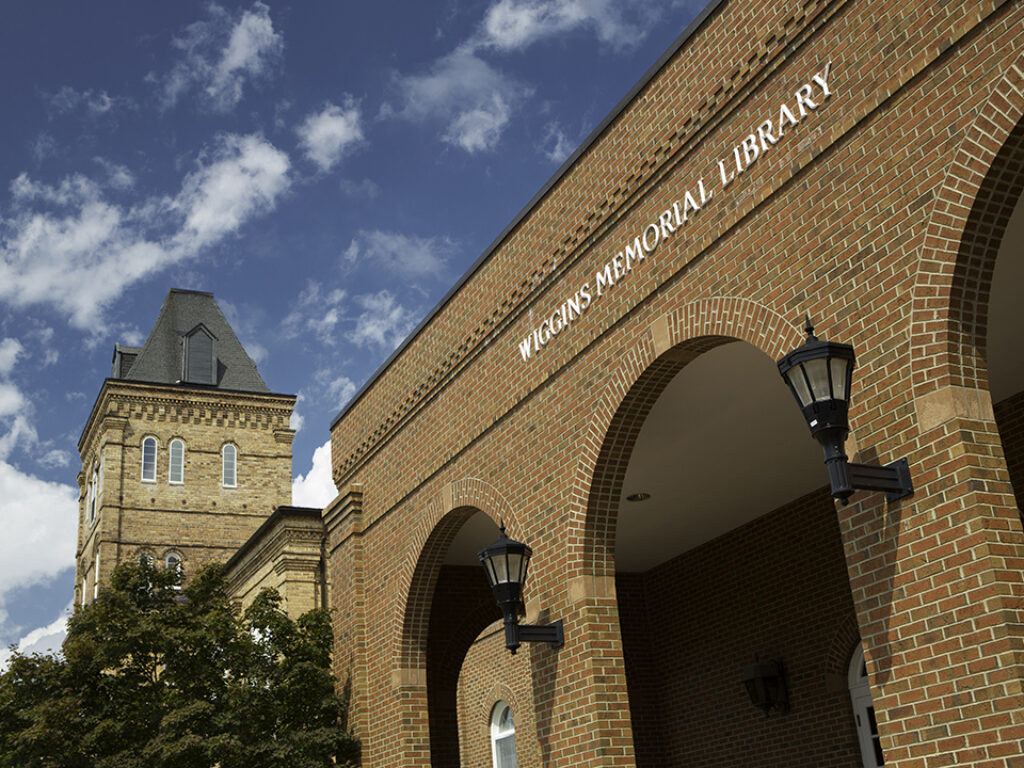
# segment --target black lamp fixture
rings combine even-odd
[[[547,642],[555,649],[564,645],[563,625],[561,620],[545,625],[519,625],[519,617],[525,614],[522,591],[532,551],[527,545],[508,538],[502,520],[499,539],[479,552],[478,557],[483,565],[495,598],[504,618],[506,646],[514,655],[522,642]]]
[[[782,662],[775,660],[758,661],[745,668],[743,675],[743,683],[753,704],[762,709],[767,717],[773,708],[784,715],[789,709],[788,695]]]
[[[850,463],[844,451],[844,444],[849,432],[848,412],[855,355],[851,345],[817,340],[808,316],[805,328],[807,339],[805,343],[778,361],[778,367],[802,411],[812,434],[822,446],[833,495],[844,505],[855,490],[885,491],[887,500],[892,501],[911,495],[913,491],[907,460],[903,458],[885,466]]]

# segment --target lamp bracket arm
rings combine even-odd
[[[908,462],[906,458],[902,458],[884,466],[853,463],[848,463],[849,476],[851,487],[858,489],[885,492],[887,501],[894,501],[912,495],[914,490],[910,475]]]
[[[554,648],[561,648],[564,644],[564,633],[562,620],[557,621],[546,625],[519,625],[518,630],[518,637],[521,642],[543,642],[548,643]]]

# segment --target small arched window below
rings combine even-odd
[[[864,768],[878,768],[885,765],[866,667],[865,657],[862,646],[858,643],[850,662],[848,677],[850,694],[853,707],[856,729]]]
[[[154,557],[149,551],[143,551],[139,553],[137,560],[140,566],[145,566],[154,567]]]
[[[237,487],[237,450],[235,446],[231,444],[225,444],[222,450],[222,486],[230,488]]]
[[[168,482],[171,484],[183,484],[183,473],[184,443],[179,439],[175,439],[170,442],[169,449],[169,469]]]
[[[142,471],[141,478],[143,482],[156,482],[157,448],[157,440],[153,437],[147,437],[143,440],[142,447]]]
[[[182,559],[180,555],[176,552],[169,552],[165,558],[165,567],[167,570],[171,570],[177,573],[179,577],[179,583],[172,588],[181,590],[180,580],[183,576]]]
[[[515,733],[513,717],[509,705],[503,701],[499,701],[492,710],[491,725],[491,737],[493,764],[494,768],[517,768],[517,760],[515,742]]]

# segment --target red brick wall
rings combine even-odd
[[[331,528],[332,584],[347,583],[343,569],[362,568],[363,592],[334,591],[339,674],[354,668],[366,766],[424,766],[429,756],[426,591],[437,575],[446,537],[428,538],[452,510],[468,504],[507,521],[511,534],[534,546],[530,598],[565,622],[567,642],[553,665],[531,668],[531,695],[547,713],[538,723],[545,765],[634,766],[617,603],[611,591],[618,467],[603,461],[608,444],[626,456],[634,434],[608,430],[620,408],[658,393],[632,387],[657,360],[697,350],[709,335],[743,339],[776,358],[800,342],[799,321],[809,311],[823,336],[854,344],[858,353],[852,421],[865,460],[909,457],[915,497],[887,507],[877,494],[865,494],[837,513],[853,601],[877,698],[884,745],[899,768],[948,763],[1008,766],[1024,752],[1022,625],[1024,542],[995,425],[977,385],[977,340],[964,319],[984,303],[984,292],[956,288],[985,276],[992,248],[959,250],[966,229],[991,240],[1000,223],[971,210],[980,192],[1016,189],[1024,171],[1008,153],[996,178],[987,173],[1024,111],[1024,66],[1018,62],[1024,6],[1020,1],[726,0],[698,33],[672,58],[332,430],[334,477],[340,489],[357,482],[366,489],[358,526]],[[829,60],[837,94],[694,218],[690,225],[527,365],[518,358],[517,342],[682,192]]]
[[[859,753],[848,694],[836,685],[854,648],[844,631],[855,617],[834,507],[827,492],[818,492],[759,518],[730,533],[640,575],[619,575],[619,607],[638,766],[686,765],[695,768],[728,765],[771,768],[782,765],[815,768],[857,768]],[[766,716],[752,705],[740,680],[742,669],[758,657],[782,660],[785,667],[791,707],[789,714]],[[839,635],[847,653],[839,665],[830,652]],[[640,611],[629,606],[639,591],[644,598]]]

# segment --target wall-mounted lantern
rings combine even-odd
[[[546,625],[519,625],[519,617],[525,614],[522,591],[532,551],[527,545],[508,538],[502,521],[499,539],[479,552],[478,556],[484,568],[495,598],[504,618],[506,646],[514,655],[522,642],[549,642],[553,648],[561,647],[564,643],[562,620]]]
[[[742,681],[753,704],[764,711],[767,718],[773,708],[784,715],[789,710],[788,694],[785,681],[784,669],[781,661],[770,660],[756,662],[745,669]]]
[[[778,361],[778,367],[803,413],[812,434],[822,446],[833,495],[844,505],[855,490],[885,491],[887,500],[892,501],[911,495],[913,491],[907,459],[900,459],[885,466],[850,463],[844,451],[844,444],[849,431],[848,412],[855,355],[851,345],[817,340],[813,333],[813,327],[807,317],[805,330],[808,336],[805,343]]]

